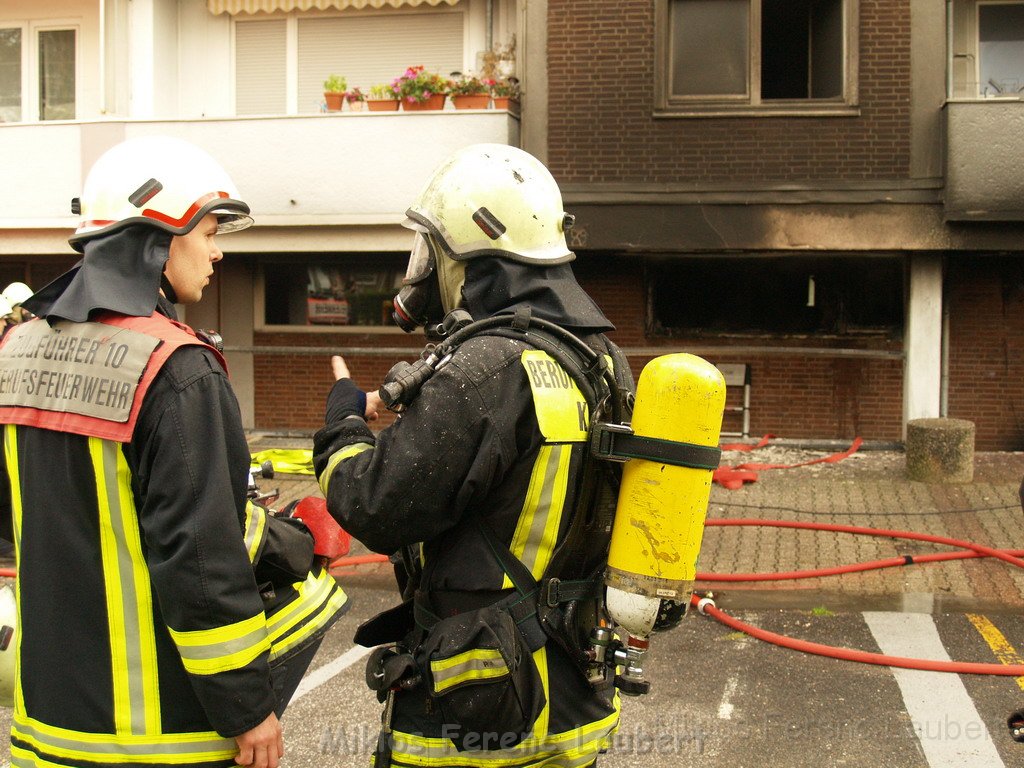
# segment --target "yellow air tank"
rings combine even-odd
[[[704,527],[712,479],[725,404],[726,384],[720,371],[702,358],[684,353],[661,356],[647,363],[639,378],[631,426],[637,437],[705,447],[704,455],[697,449],[697,464],[708,464],[709,468],[697,468],[632,457],[624,467],[611,539],[606,576],[606,605],[611,619],[635,639],[646,638],[651,632],[662,599],[687,600],[691,594]]]

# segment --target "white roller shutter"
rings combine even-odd
[[[365,91],[372,85],[391,81],[410,66],[423,65],[427,70],[445,75],[463,68],[464,26],[465,13],[454,12],[371,16],[364,18],[298,19],[298,111],[302,113],[317,112],[323,99],[323,81],[331,74],[343,75],[347,80],[349,88],[360,87]]]
[[[286,20],[269,21],[237,21],[235,25],[235,67],[236,115],[280,115],[286,113]]]

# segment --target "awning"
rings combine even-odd
[[[460,0],[207,0],[208,10],[214,14],[226,13],[230,14],[285,11],[332,10],[393,7],[437,6],[442,4],[456,5]]]

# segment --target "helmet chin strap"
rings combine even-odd
[[[178,298],[176,293],[166,275],[166,273],[162,273],[161,276],[160,287],[165,297],[173,304],[178,304]]]

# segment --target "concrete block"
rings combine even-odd
[[[973,480],[975,424],[971,421],[948,418],[913,419],[907,423],[906,454],[906,468],[909,479],[929,483],[969,483]]]

